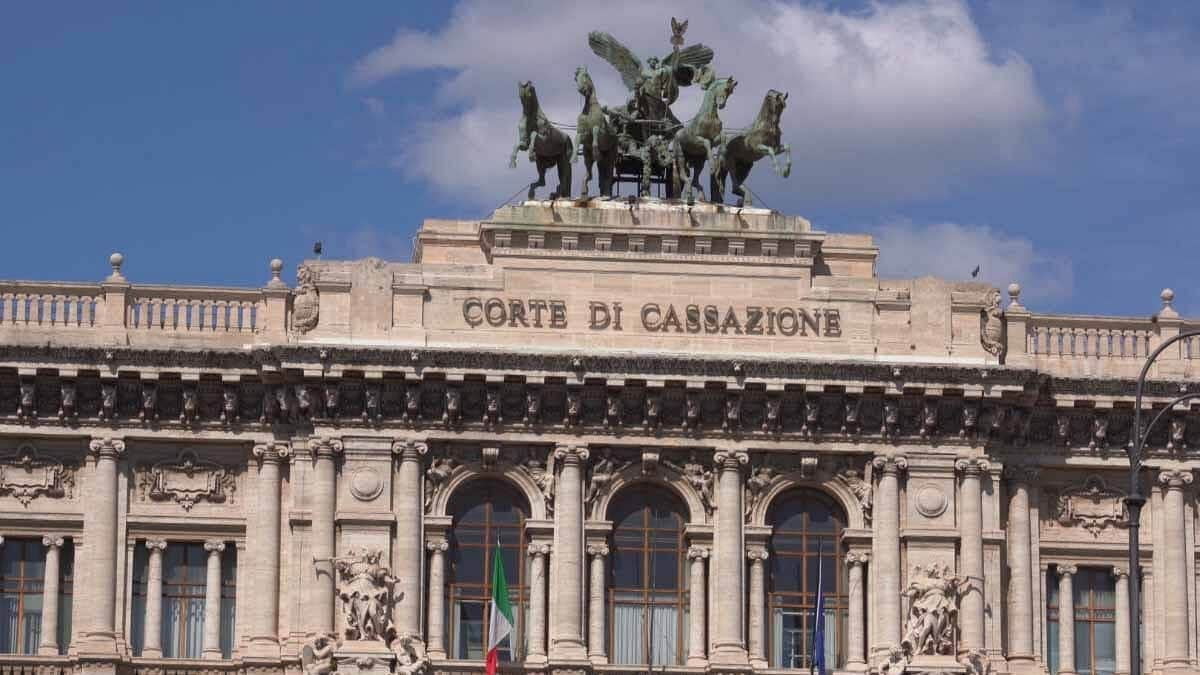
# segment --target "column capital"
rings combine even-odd
[[[578,464],[587,460],[590,455],[587,445],[569,445],[563,444],[556,447],[554,454],[555,459],[564,464]]]
[[[211,554],[219,554],[225,550],[226,545],[224,541],[220,540],[207,540],[204,544],[204,549]]]
[[[873,468],[882,475],[897,475],[908,470],[908,462],[906,457],[902,455],[881,455],[875,457],[872,461]]]
[[[743,450],[736,450],[722,449],[715,452],[713,456],[714,468],[719,471],[724,470],[736,470],[749,463],[749,455],[747,451]]]
[[[1035,466],[1021,464],[1005,465],[1003,471],[1003,477],[1008,479],[1015,484],[1024,484],[1036,481],[1040,473],[1040,468]]]
[[[309,449],[314,460],[323,458],[332,459],[343,453],[344,449],[343,443],[340,439],[328,437],[318,437],[309,439]]]
[[[160,539],[148,539],[145,543],[146,548],[152,553],[164,551],[167,545],[167,541]]]
[[[694,561],[699,560],[704,560],[710,557],[711,552],[708,547],[697,545],[691,545],[687,552],[687,558]]]
[[[1078,566],[1074,564],[1061,563],[1056,566],[1059,575],[1072,575],[1076,574],[1078,570]]]
[[[442,536],[438,538],[431,538],[426,541],[425,545],[427,550],[431,552],[443,553],[447,551],[449,547],[448,540]]]
[[[958,459],[955,463],[955,469],[965,477],[980,477],[990,469],[990,462],[985,458],[980,458],[964,458]]]
[[[603,558],[608,556],[610,552],[609,547],[605,544],[591,544],[593,545],[588,545],[586,550],[588,555],[592,557],[598,557]]]
[[[862,552],[860,553],[849,553],[844,556],[844,562],[848,568],[849,567],[861,566],[867,563],[869,559],[869,553]]]
[[[125,452],[126,446],[123,439],[115,438],[93,438],[89,444],[89,451],[94,454],[99,458],[107,458],[116,459]]]
[[[1128,568],[1124,566],[1113,566],[1111,571],[1114,578],[1118,580],[1129,577]]]
[[[531,558],[546,557],[551,553],[551,545],[547,543],[530,543],[527,548],[527,553]],[[589,547],[589,553],[592,553],[591,549]]]
[[[401,462],[408,461],[417,461],[429,452],[429,445],[425,441],[413,439],[398,439],[393,441],[391,449],[393,455],[397,457]]]
[[[292,449],[290,444],[285,442],[269,442],[271,443],[258,444],[254,445],[251,452],[253,457],[258,461],[260,465],[265,462],[276,463],[280,463],[286,460],[291,454]]]
[[[1169,490],[1180,489],[1193,482],[1193,476],[1191,471],[1179,470],[1165,470],[1159,473],[1158,482]]]
[[[746,555],[747,559],[753,564],[762,563],[768,559],[769,554],[766,548],[762,546],[752,546],[747,548]]]
[[[42,537],[42,545],[50,548],[60,548],[64,545],[65,541],[63,536],[55,534],[56,535],[46,535]]]

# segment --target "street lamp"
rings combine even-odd
[[[1171,345],[1188,338],[1200,336],[1200,329],[1181,333],[1160,344],[1148,357],[1137,380],[1131,442],[1127,448],[1130,467],[1128,496],[1123,500],[1129,512],[1129,536],[1128,549],[1129,563],[1130,645],[1131,675],[1141,675],[1141,645],[1140,640],[1141,610],[1140,595],[1141,591],[1139,525],[1141,511],[1146,502],[1146,497],[1142,495],[1139,478],[1145,442],[1159,421],[1178,404],[1188,400],[1200,398],[1200,392],[1184,393],[1159,410],[1143,430],[1141,422],[1143,389],[1148,372],[1160,354]],[[1163,290],[1164,302],[1169,302],[1173,295],[1169,290]]]

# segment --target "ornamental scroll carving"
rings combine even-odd
[[[1002,356],[1005,348],[1004,339],[1004,325],[1003,312],[1001,308],[1001,295],[1000,290],[992,288],[986,293],[984,307],[981,311],[981,345],[988,353],[998,358]]]
[[[22,444],[12,453],[0,457],[0,494],[10,495],[16,498],[22,505],[27,506],[37,497],[43,495],[54,498],[73,497],[76,467],[56,460],[42,458],[33,444]]]
[[[1057,494],[1053,504],[1055,518],[1059,524],[1066,527],[1081,526],[1097,538],[1101,531],[1110,526],[1124,527],[1129,523],[1123,502],[1123,493],[1119,490],[1109,487],[1100,476],[1093,475],[1087,478],[1082,485],[1071,486],[1063,489]]]
[[[304,333],[316,328],[319,320],[319,293],[316,286],[316,272],[304,264],[297,267],[297,286],[293,293],[291,322],[293,332]]]
[[[199,502],[204,501],[216,504],[225,503],[236,488],[235,470],[210,461],[201,460],[193,450],[182,450],[174,460],[167,460],[152,464],[143,464],[138,469],[138,483],[143,501],[174,501],[189,511]]]

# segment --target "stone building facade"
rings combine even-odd
[[[505,206],[483,222],[426,221],[416,239],[415,262],[309,260],[289,288],[276,260],[262,289],[132,284],[119,254],[100,283],[0,282],[0,672],[482,672],[495,559],[507,575],[516,631],[501,647],[504,671],[608,672],[771,672],[810,668],[818,593],[823,595],[824,662],[837,672],[1128,673],[1130,657],[1125,495],[1134,379],[1150,349],[1190,327],[1172,308],[1169,290],[1151,319],[1037,314],[1020,303],[1020,289],[934,279],[884,280],[874,274],[878,252],[869,237],[819,232],[803,219],[762,210],[678,204],[562,201]],[[1195,457],[1200,415],[1180,405],[1154,430],[1142,483],[1150,501],[1141,518],[1145,671],[1198,671]],[[1147,400],[1155,408],[1200,387],[1200,341],[1184,340],[1155,365]]]

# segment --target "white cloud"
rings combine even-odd
[[[731,128],[751,122],[768,88],[791,92],[782,127],[796,160],[790,180],[776,179],[764,162],[749,184],[774,207],[874,199],[902,199],[935,194],[970,177],[1026,161],[1040,139],[1046,111],[1027,63],[1016,54],[993,55],[964,4],[958,0],[915,0],[899,3],[873,3],[857,13],[764,0],[747,3],[670,1],[662,4],[625,0],[596,3],[527,2],[516,5],[464,0],[441,30],[429,33],[400,29],[391,42],[368,53],[355,67],[351,81],[365,87],[392,76],[415,71],[437,71],[436,85],[422,119],[409,120],[394,164],[406,175],[478,204],[492,205],[531,178],[533,168],[523,160],[518,171],[506,168],[518,118],[516,83],[533,78],[545,111],[554,121],[573,124],[581,102],[571,79],[576,65],[587,65],[605,104],[622,103],[627,94],[612,68],[588,50],[586,36],[590,29],[608,30],[642,56],[669,52],[668,16],[689,17],[688,39],[713,46],[717,72],[734,76],[740,84],[722,117]],[[674,110],[686,120],[698,106],[699,91],[687,88]]]
[[[1032,242],[1023,238],[1006,236],[987,227],[945,223],[917,225],[907,221],[899,221],[877,228],[875,234],[876,243],[880,250],[878,276],[889,278],[909,278],[928,275],[954,280],[969,280],[976,265],[981,268],[977,280],[988,282],[1003,290],[1013,281],[1020,283],[1023,289],[1022,302],[1034,308],[1038,301],[1050,302],[1068,299],[1073,292],[1073,270],[1070,261],[1045,255],[1036,250]]]

